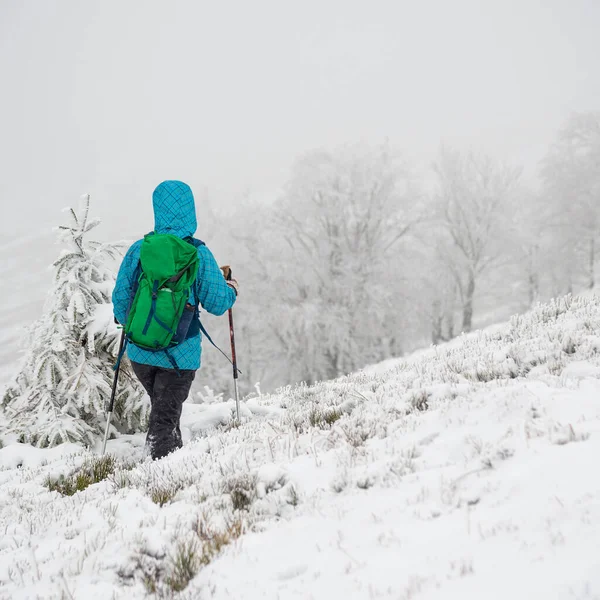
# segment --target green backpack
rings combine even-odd
[[[150,350],[163,350],[179,343],[185,338],[195,313],[195,307],[188,303],[191,289],[196,279],[199,265],[198,251],[195,245],[172,234],[156,234],[152,233],[145,236],[140,249],[140,263],[141,271],[136,292],[130,308],[125,329],[127,339],[142,348]]]

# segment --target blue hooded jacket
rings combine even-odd
[[[154,232],[159,234],[168,233],[183,238],[194,236],[197,226],[194,198],[190,186],[178,181],[165,181],[156,188],[153,194],[153,205],[155,220]],[[197,247],[200,263],[197,277],[189,299],[191,304],[199,304],[208,312],[215,315],[221,315],[234,305],[236,297],[235,292],[227,283],[211,252],[205,245]],[[120,267],[112,297],[115,317],[123,325],[126,321],[130,300],[135,283],[136,272],[139,262],[141,244],[143,240],[138,240],[128,250]],[[168,350],[180,369],[199,369],[201,362],[201,337],[199,333]],[[174,368],[166,355],[163,351],[154,352],[142,349],[129,342],[128,347],[128,355],[131,361],[170,369]]]

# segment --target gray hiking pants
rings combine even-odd
[[[137,377],[144,387],[151,400],[151,409],[148,432],[146,442],[153,459],[158,459],[183,446],[180,428],[180,420],[183,402],[187,399],[196,371],[192,370],[180,370],[179,374],[173,369],[169,369],[133,362],[131,363]]]

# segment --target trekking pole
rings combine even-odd
[[[230,333],[231,347],[233,372],[234,388],[236,407],[236,411],[238,424],[241,422],[240,419],[239,392],[238,387],[238,372],[235,345],[235,340],[233,318],[233,313],[231,307],[228,311]],[[231,281],[232,275],[231,268],[229,268],[226,279]]]
[[[123,352],[125,340],[125,332],[123,328],[121,335],[118,356],[112,388],[111,396],[109,405],[106,416],[106,426],[102,450],[102,457],[105,454],[109,431],[111,416],[114,408],[114,404],[118,380],[118,377],[120,369],[121,359]]]

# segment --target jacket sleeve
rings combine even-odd
[[[125,324],[135,282],[135,275],[139,261],[139,252],[140,242],[136,242],[128,250],[120,266],[112,296],[113,308],[114,315],[117,321],[121,324]]]
[[[200,305],[208,312],[214,315],[219,316],[232,307],[236,299],[236,292],[227,284],[222,272],[218,266],[212,252],[205,246],[199,247],[200,263],[196,286],[196,298],[198,298]]]

